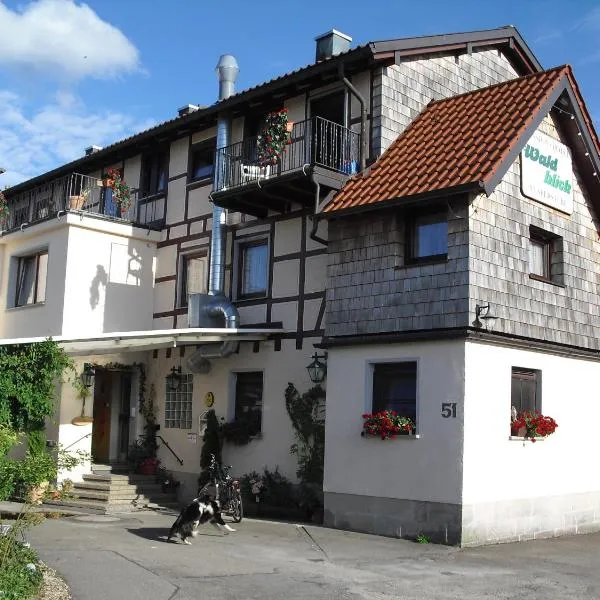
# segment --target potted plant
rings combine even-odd
[[[0,191],[0,229],[7,224],[9,215],[8,204],[6,199],[2,191]]]
[[[281,110],[269,113],[266,116],[260,133],[257,138],[257,149],[258,161],[261,166],[276,165],[279,161],[282,153],[286,151],[286,146],[291,143],[290,134],[293,126],[293,122],[288,121],[288,108],[283,108]]]
[[[398,415],[396,411],[390,410],[383,410],[375,413],[371,413],[363,414],[363,429],[361,433],[362,437],[379,437],[383,440],[395,438],[398,435],[413,435],[415,428],[414,421],[409,417]]]
[[[530,441],[535,442],[537,438],[544,438],[554,433],[558,426],[556,422],[553,418],[543,415],[536,411],[526,411],[519,414],[516,418],[511,421],[511,433],[520,437],[525,437],[530,439]]]
[[[122,215],[131,207],[131,192],[129,187],[123,178],[122,178],[119,170],[114,168],[110,168],[102,175],[102,179],[104,187],[111,188],[114,194],[114,198],[119,207]]]

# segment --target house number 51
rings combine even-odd
[[[456,411],[457,403],[449,403],[445,402],[441,404],[441,414],[443,418],[456,418]]]

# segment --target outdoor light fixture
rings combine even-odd
[[[306,367],[310,378],[313,383],[318,384],[322,383],[326,377],[327,371],[326,361],[327,357],[327,353],[320,356],[315,352],[313,356],[313,361]]]
[[[181,366],[177,367],[173,366],[170,373],[167,377],[167,382],[168,386],[171,391],[178,391],[181,381]]]
[[[95,375],[95,369],[91,363],[85,363],[81,377],[83,384],[88,388],[92,387],[94,383]]]
[[[493,329],[497,316],[491,313],[490,304],[489,302],[486,304],[477,304],[475,309],[475,313],[476,317],[474,323],[475,326],[480,328],[485,325],[486,330]]]

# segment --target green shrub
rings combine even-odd
[[[32,549],[25,547],[16,541],[11,534],[0,536],[0,587],[2,600],[26,600],[35,595],[42,583],[42,574],[39,567],[37,555]]]
[[[30,454],[34,455],[38,455],[46,451],[46,441],[47,439],[45,430],[41,429],[37,429],[28,432],[27,435],[28,450]]]
[[[11,448],[15,446],[18,440],[18,433],[6,425],[0,424],[0,458],[7,455]]]
[[[17,466],[16,462],[4,456],[0,456],[0,501],[7,501],[13,496],[16,484]]]
[[[43,452],[39,454],[32,454],[28,451],[25,457],[18,465],[17,482],[27,487],[31,486],[35,486],[45,481],[53,482],[56,478],[57,472],[57,466],[56,459],[49,452]]]

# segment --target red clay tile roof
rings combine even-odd
[[[478,188],[482,190],[503,164],[528,127],[536,119],[541,108],[559,86],[564,85],[566,77],[574,90],[596,147],[600,149],[598,141],[569,66],[564,66],[508,81],[475,91],[430,103],[426,108],[367,171],[352,178],[324,209],[324,214],[360,208],[393,199],[457,189]]]

